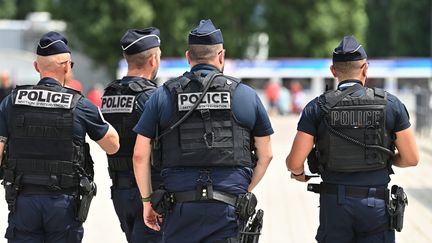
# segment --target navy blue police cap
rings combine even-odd
[[[149,27],[144,29],[131,29],[126,32],[121,39],[120,42],[122,49],[125,54],[130,55],[136,54],[143,51],[160,46],[160,29],[153,27]]]
[[[40,40],[37,47],[37,55],[43,56],[47,56],[52,55],[63,53],[72,53],[67,45],[68,42],[66,38],[57,32],[52,31],[43,35]]]
[[[357,41],[353,36],[345,36],[338,46],[334,49],[333,54],[333,62],[358,61],[356,60],[359,60],[366,59],[367,57],[366,51],[364,49]]]
[[[216,29],[211,20],[207,19],[208,20],[201,20],[198,26],[192,30],[189,34],[189,38],[188,39],[189,45],[213,45],[223,43],[223,38],[222,33],[220,29]]]

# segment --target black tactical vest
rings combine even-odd
[[[78,172],[82,169],[90,168],[87,172],[92,173],[92,168],[85,164],[84,153],[84,141],[78,141],[73,137],[74,110],[82,95],[74,90],[55,85],[37,85],[35,86],[19,86],[13,90],[12,95],[13,102],[11,114],[9,121],[9,131],[7,163],[8,177],[4,180],[17,184],[28,184],[54,187],[64,189],[77,187],[79,183]]]
[[[120,149],[116,154],[108,155],[108,161],[111,178],[113,176],[113,172],[124,171],[131,171],[133,167],[132,162],[133,151],[136,139],[136,133],[131,129],[135,126],[139,119],[136,109],[137,100],[140,95],[144,95],[148,98],[146,91],[152,90],[156,88],[156,86],[153,82],[143,79],[139,80],[130,82],[127,84],[122,85],[117,81],[112,82],[105,90],[105,92],[102,98],[101,112],[103,113],[104,117],[118,132],[120,139]]]
[[[389,131],[386,130],[386,117],[385,110],[387,102],[387,95],[384,90],[367,88],[365,93],[358,97],[347,96],[335,104],[329,105],[329,100],[334,100],[343,92],[339,90],[327,92],[319,98],[320,107],[324,115],[320,125],[316,142],[319,156],[318,160],[325,170],[337,172],[356,172],[376,170],[386,168],[388,165],[392,150],[392,142]]]
[[[252,166],[251,155],[251,135],[250,130],[242,126],[235,121],[231,109],[233,93],[239,83],[239,81],[231,77],[225,76],[218,76],[212,82],[208,90],[200,104],[185,121],[172,131],[161,137],[162,161],[162,168],[180,166],[181,167],[196,166],[202,167],[219,166]],[[191,73],[186,73],[179,78],[168,81],[164,85],[170,91],[172,98],[172,107],[175,107],[172,121],[173,123],[181,119],[193,105],[197,101],[203,90],[202,80],[204,79]]]

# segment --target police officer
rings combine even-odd
[[[65,82],[72,78],[72,70],[73,64],[66,38],[55,32],[48,32],[41,37],[37,47],[37,56],[34,66],[41,79],[36,85],[17,86],[11,94],[2,101],[0,108],[0,151],[3,152],[6,145],[5,171],[3,183],[6,191],[6,198],[10,211],[8,221],[9,225],[5,236],[9,242],[81,242],[83,235],[82,221],[79,212],[84,212],[82,206],[89,206],[79,200],[80,191],[88,188],[80,188],[80,184],[95,189],[88,183],[92,178],[93,168],[88,153],[88,148],[85,144],[86,133],[95,141],[109,154],[115,153],[119,148],[118,133],[102,118],[98,109],[78,92],[64,87]]]
[[[113,183],[111,188],[113,201],[116,212],[119,218],[122,230],[125,232],[128,242],[160,242],[161,236],[160,232],[152,230],[145,226],[142,214],[143,210],[139,192],[134,178],[132,160],[133,150],[136,138],[136,134],[132,131],[143,111],[145,103],[156,88],[156,84],[152,81],[155,77],[159,68],[161,51],[160,47],[159,29],[152,27],[139,30],[137,29],[128,30],[124,35],[120,41],[124,57],[128,64],[128,70],[127,75],[120,80],[117,80],[108,85],[102,98],[101,110],[106,120],[112,124],[119,133],[121,146],[119,151],[112,155],[108,155],[109,173]],[[159,186],[161,179],[159,173],[153,171],[152,176],[152,181],[154,186]]]
[[[386,208],[388,197],[387,186],[390,180],[391,166],[405,167],[417,165],[419,157],[407,110],[398,98],[383,89],[365,87],[368,68],[367,56],[364,49],[353,36],[346,36],[333,51],[333,65],[329,68],[339,82],[337,90],[327,92],[311,101],[304,109],[298,124],[298,131],[294,140],[291,151],[286,160],[291,177],[299,181],[306,181],[310,178],[304,174],[304,162],[307,156],[311,163],[311,171],[319,171],[323,181],[319,186],[309,185],[308,189],[320,193],[320,225],[317,232],[316,239],[319,243],[328,242],[346,243],[351,242],[395,242],[394,230],[389,228],[389,214]],[[394,153],[394,145],[398,152]]]
[[[252,190],[262,178],[272,158],[270,136],[273,132],[268,116],[260,100],[254,90],[234,78],[222,74],[224,63],[223,37],[220,29],[216,29],[211,20],[201,20],[198,26],[189,33],[189,48],[185,55],[192,69],[179,77],[168,81],[158,88],[146,104],[146,108],[134,130],[138,134],[133,157],[135,175],[141,194],[144,207],[144,219],[147,226],[160,231],[160,217],[152,208],[159,205],[154,201],[150,204],[152,189],[150,181],[150,165],[151,139],[155,139],[154,144],[160,144],[161,156],[162,177],[171,204],[164,219],[163,232],[163,242],[187,243],[226,242],[235,242],[239,230],[235,205],[236,197]],[[257,158],[256,166],[251,154],[254,146]]]

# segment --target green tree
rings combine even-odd
[[[227,55],[231,58],[239,58],[243,57],[249,41],[249,37],[255,33],[257,29],[254,17],[254,13],[260,0],[226,0],[222,1],[204,0],[149,0],[154,9],[157,9],[157,15],[152,24],[161,29],[161,37],[162,51],[164,56],[179,56],[183,57],[187,46],[187,40],[189,31],[198,24],[200,19],[211,19],[217,28],[222,29],[224,40],[224,45],[227,50]]]
[[[120,0],[103,1],[93,0],[78,0],[74,1],[62,0],[57,1],[53,1],[52,10],[53,17],[59,19],[63,19],[68,23],[68,27],[67,31],[72,44],[79,43],[73,47],[80,49],[99,64],[106,65],[111,75],[115,77],[118,62],[121,57],[120,39],[128,29],[137,28],[143,28],[149,26],[154,17],[154,13],[152,7],[144,0],[130,0],[126,1]]]
[[[369,20],[369,24],[367,33],[368,53],[373,56],[428,56],[432,55],[431,48],[431,41],[432,35],[431,31],[432,5],[432,0],[418,0],[414,1],[406,0],[369,0],[367,4],[367,12]]]
[[[3,19],[12,18],[16,15],[17,9],[16,4],[16,0],[0,0],[0,19]]]
[[[267,9],[265,17],[267,22],[267,29],[270,39],[270,55],[275,57],[292,56],[319,57],[328,57],[332,50],[345,35],[354,35],[361,42],[363,42],[367,24],[367,17],[365,11],[365,6],[366,0],[354,0],[350,1],[340,0],[293,0],[289,1],[279,0],[272,0],[267,2]]]

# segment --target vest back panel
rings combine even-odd
[[[386,129],[386,118],[385,109],[387,102],[385,93],[381,91],[378,95],[375,90],[368,88],[364,95],[357,97],[347,96],[328,111],[320,125],[317,142],[317,146],[320,155],[319,162],[324,165],[324,169],[337,172],[356,172],[382,169],[388,166],[389,159],[389,155],[379,150],[370,148],[366,148],[360,144],[379,146],[390,149],[391,145],[390,133]],[[339,90],[328,92],[319,98],[324,102],[341,93]]]
[[[251,135],[249,130],[236,122],[232,114],[231,106],[233,93],[239,82],[231,77],[219,76],[214,79],[203,99],[198,106],[187,119],[171,132],[161,138],[162,154],[162,167],[191,166],[205,167],[210,166],[251,166]],[[171,93],[173,102],[172,106],[176,107],[173,120],[177,121],[186,114],[186,113],[200,97],[204,87],[198,77],[191,75],[172,82],[165,83]]]

